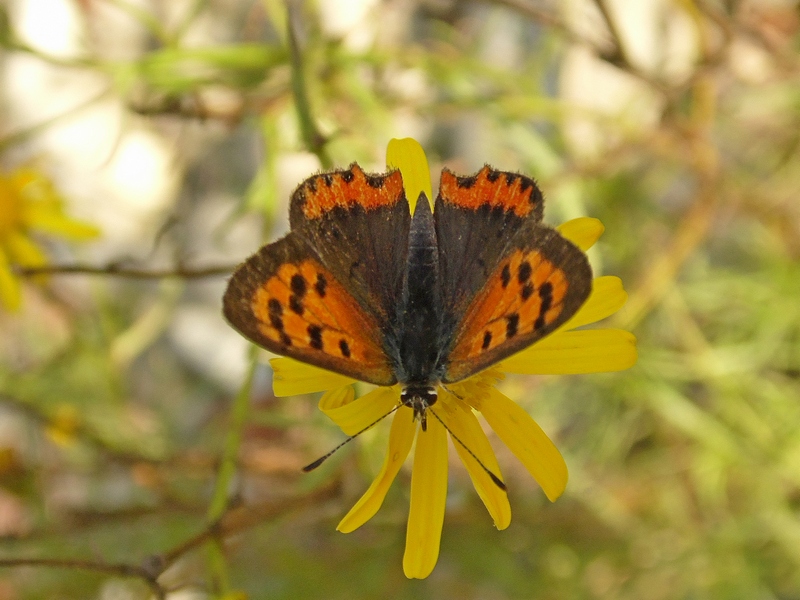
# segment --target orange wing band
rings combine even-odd
[[[472,359],[499,346],[517,336],[529,334],[542,329],[554,322],[561,313],[569,285],[564,272],[542,256],[539,251],[518,250],[505,259],[489,279],[485,290],[473,303],[465,320],[466,328],[459,337],[461,341],[451,354],[451,359],[457,361]]]
[[[399,170],[383,175],[367,175],[357,164],[353,164],[349,170],[321,174],[306,180],[295,194],[303,194],[302,212],[307,219],[317,219],[336,208],[350,209],[357,205],[367,211],[396,204],[404,194],[402,176]]]
[[[377,327],[338,282],[314,260],[306,260],[296,264],[288,263],[281,265],[276,273],[254,292],[251,309],[258,320],[261,333],[269,339],[284,346],[311,352],[317,351],[338,359],[352,360],[362,368],[385,368],[385,358],[380,351],[380,344],[372,339],[362,337],[368,332],[377,331]]]
[[[440,195],[444,201],[460,207],[475,211],[483,205],[488,205],[492,208],[501,207],[506,211],[512,210],[518,217],[527,217],[535,208],[540,195],[532,196],[536,188],[534,181],[522,175],[497,171],[486,165],[476,175],[469,177],[458,177],[446,169],[442,171],[440,185]]]

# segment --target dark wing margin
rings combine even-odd
[[[223,298],[223,313],[233,327],[254,343],[273,352],[376,385],[393,385],[396,381],[392,367],[383,347],[381,333],[375,316],[367,312],[301,237],[291,233],[282,239],[263,247],[234,271]]]

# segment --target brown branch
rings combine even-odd
[[[23,277],[31,277],[39,275],[64,275],[75,274],[111,276],[136,279],[151,279],[174,278],[193,279],[229,275],[234,271],[237,265],[222,265],[196,269],[180,267],[169,269],[159,269],[151,270],[139,268],[122,267],[115,264],[111,264],[103,266],[78,265],[51,265],[40,267],[19,267],[14,270],[17,275]]]
[[[35,567],[43,567],[84,570],[113,575],[120,577],[137,578],[145,582],[159,600],[165,600],[167,591],[158,583],[157,578],[160,573],[155,573],[147,567],[121,563],[116,564],[76,559],[38,558],[8,558],[0,560],[0,568],[6,568],[22,566]]]
[[[249,528],[269,519],[291,512],[295,512],[307,507],[332,498],[335,494],[338,487],[338,481],[334,480],[327,485],[317,489],[299,498],[291,498],[254,507],[239,506],[235,508],[230,508],[216,521],[210,523],[202,530],[194,536],[184,541],[174,548],[160,555],[157,560],[161,565],[160,574],[184,555],[193,550],[200,547],[206,542],[212,539],[223,539],[238,532]]]
[[[299,498],[291,498],[254,507],[238,507],[230,509],[217,521],[210,523],[197,534],[160,555],[152,555],[145,558],[140,565],[121,563],[109,563],[77,559],[45,558],[10,558],[0,559],[0,568],[9,568],[22,566],[85,570],[122,577],[137,578],[145,582],[159,600],[165,600],[167,591],[162,585],[158,583],[158,579],[169,567],[186,554],[198,548],[211,539],[223,539],[238,532],[254,526],[266,520],[286,513],[294,512],[334,497],[339,483],[334,481]]]

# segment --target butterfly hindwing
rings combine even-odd
[[[253,342],[275,353],[285,355],[310,364],[379,385],[392,385],[396,380],[382,345],[381,332],[375,317],[360,306],[359,302],[326,266],[304,240],[293,232],[280,240],[264,247],[236,270],[230,281],[223,300],[223,312],[232,325]]]
[[[537,222],[529,221],[514,234],[502,255],[482,283],[463,314],[463,318],[456,327],[447,358],[444,382],[458,381],[482,370],[521,350],[555,330],[570,318],[585,301],[591,291],[592,273],[585,254],[556,231]]]

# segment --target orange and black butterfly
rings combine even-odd
[[[291,198],[289,235],[263,247],[236,270],[224,296],[224,315],[244,336],[268,350],[363,381],[383,386],[402,384],[402,403],[412,407],[424,426],[426,409],[436,401],[436,386],[460,381],[523,349],[555,330],[572,316],[587,299],[592,287],[592,271],[583,252],[542,221],[544,198],[532,178],[486,167],[473,176],[460,177],[444,169],[433,212],[427,199],[421,194],[412,217],[400,171],[368,175],[355,163],[348,169],[314,175],[300,185]]]

